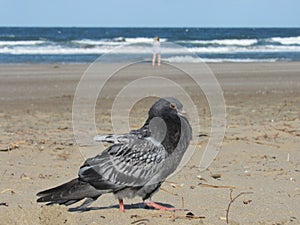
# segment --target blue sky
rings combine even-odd
[[[147,1],[139,0],[64,0],[0,0],[0,26],[74,26],[113,27],[169,27],[300,27],[300,0],[184,0],[151,0]]]

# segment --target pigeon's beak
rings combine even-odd
[[[177,110],[178,114],[179,115],[185,117],[187,117],[187,113],[182,109],[181,110]]]

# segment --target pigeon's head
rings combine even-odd
[[[183,106],[181,102],[177,99],[172,97],[164,97],[166,98],[161,98],[155,102],[148,112],[149,118],[169,116],[185,116],[185,112],[183,110]]]
[[[161,143],[164,147],[166,151],[170,153],[174,151],[179,143],[182,143],[179,141],[187,141],[187,144],[191,138],[191,128],[189,124],[188,119],[184,116],[183,106],[180,101],[172,97],[167,97],[165,98],[161,98],[155,102],[148,112],[148,118],[145,124],[149,126],[149,130],[151,134],[151,138],[157,143]]]

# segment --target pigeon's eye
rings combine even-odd
[[[176,109],[176,104],[172,103],[170,103],[170,108],[175,109]]]

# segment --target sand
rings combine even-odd
[[[101,102],[97,105],[96,116],[97,129],[101,133],[110,133],[112,128],[110,122],[110,109],[117,92],[133,78],[140,74],[149,75],[163,69],[166,77],[174,76],[175,80],[188,90],[199,111],[200,131],[196,130],[195,136],[201,134],[194,157],[188,162],[180,172],[170,178],[162,185],[162,189],[154,196],[153,200],[179,208],[184,207],[194,214],[195,218],[186,218],[187,212],[163,212],[144,208],[140,198],[125,200],[126,213],[119,212],[117,202],[113,196],[109,194],[98,199],[87,212],[69,212],[66,206],[44,206],[36,203],[36,193],[72,179],[77,176],[78,169],[85,159],[75,141],[72,126],[72,104],[77,84],[89,64],[63,65],[0,65],[0,211],[0,224],[222,224],[226,224],[226,211],[232,198],[239,196],[232,202],[227,216],[230,224],[300,224],[300,62],[284,62],[279,63],[218,63],[209,65],[223,89],[227,114],[227,127],[225,137],[220,152],[207,170],[199,172],[199,159],[207,144],[211,121],[209,108],[204,95],[199,93],[199,89],[190,81],[174,74],[168,66],[153,68],[149,65],[142,65],[136,74],[127,72],[127,76],[115,77],[104,91]],[[149,98],[136,104],[130,113],[130,124],[133,128],[141,126],[146,117],[146,112],[155,99]],[[145,87],[141,86],[134,91],[141,92]],[[90,146],[81,146],[88,152]],[[106,68],[113,66],[107,63]],[[133,96],[128,96],[128,102]]]

